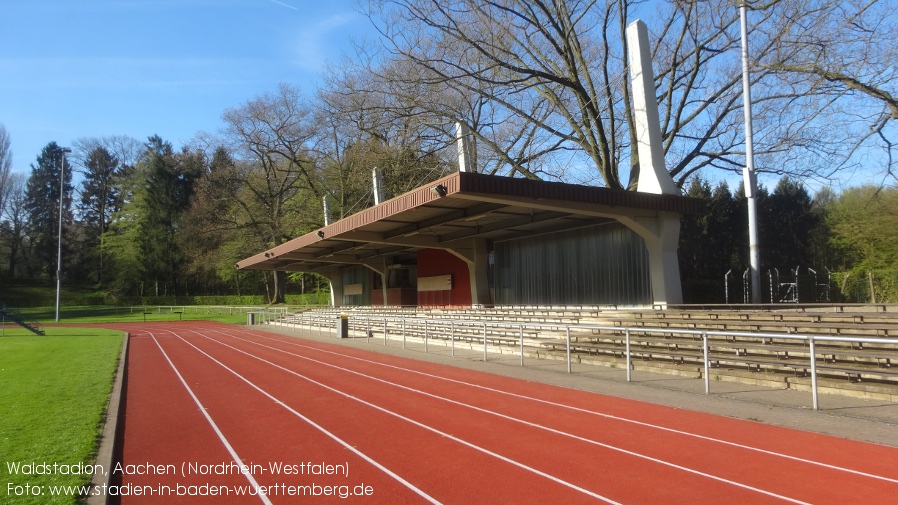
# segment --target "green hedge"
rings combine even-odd
[[[182,305],[212,305],[235,306],[261,306],[268,305],[266,298],[260,295],[224,295],[220,296],[178,296],[120,297],[106,303],[121,305],[147,305],[151,306]],[[328,305],[330,301],[330,292],[320,292],[297,295],[287,295],[285,299],[286,305]]]
[[[236,306],[260,306],[269,305],[264,295],[224,296],[178,296],[118,297],[84,287],[64,285],[61,294],[62,305],[67,307],[82,306],[123,305],[127,306],[148,305],[213,305]],[[0,291],[0,300],[13,307],[53,307],[56,302],[56,283],[21,281],[14,283],[3,279]],[[316,293],[286,295],[286,304],[299,306],[312,305],[328,305],[330,301],[329,290]]]
[[[833,280],[838,284],[840,292],[848,303],[870,303],[874,301],[871,295],[871,273],[876,303],[898,303],[898,270],[877,270],[871,271],[859,270],[848,272],[833,273]]]

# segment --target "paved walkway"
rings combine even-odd
[[[633,382],[627,383],[624,369],[574,364],[571,374],[567,374],[564,363],[531,359],[521,368],[519,356],[498,357],[492,353],[484,363],[482,352],[456,349],[456,357],[450,356],[449,349],[431,344],[425,354],[422,345],[409,344],[407,349],[403,349],[400,342],[392,340],[385,347],[382,340],[336,339],[333,333],[295,330],[260,324],[252,329],[272,332],[410,358],[549,384],[725,416],[898,447],[898,403],[863,399],[820,393],[819,398],[820,411],[813,411],[811,392],[784,389],[778,390],[758,386],[715,381],[711,383],[712,394],[705,395],[703,380],[639,371],[632,372]]]

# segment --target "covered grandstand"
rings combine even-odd
[[[676,253],[681,216],[704,213],[704,202],[676,195],[643,193],[552,182],[517,179],[465,172],[457,172],[239,262],[237,268],[313,272],[330,279],[334,305],[397,305],[457,307],[504,305],[668,305],[682,302]]]

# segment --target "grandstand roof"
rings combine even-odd
[[[618,218],[657,217],[661,213],[687,214],[706,214],[704,201],[681,196],[644,193],[561,183],[512,178],[465,172],[455,173],[241,261],[236,266],[241,269],[281,270],[314,272],[318,269],[336,264],[370,264],[380,257],[395,256],[425,248],[455,249],[465,247],[466,242],[473,238],[500,240],[576,228],[614,221]]]

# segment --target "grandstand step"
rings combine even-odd
[[[455,333],[455,347],[477,352],[469,359],[477,359],[484,350],[483,333],[486,324],[488,356],[521,356],[520,332],[524,329],[524,361],[541,359],[565,362],[567,358],[567,333],[571,336],[570,353],[571,363],[625,369],[625,333],[630,332],[631,363],[633,369],[697,378],[703,377],[703,332],[732,332],[737,334],[706,334],[711,352],[711,379],[777,388],[800,387],[806,377],[810,356],[809,343],[795,338],[803,335],[878,338],[898,333],[898,326],[883,316],[898,317],[898,309],[889,305],[889,311],[840,311],[785,310],[708,312],[702,311],[640,309],[636,310],[588,308],[574,309],[526,307],[474,309],[430,309],[363,307],[315,310],[289,317],[284,321],[333,332],[338,314],[349,314],[351,333],[358,339],[370,331],[372,339],[383,340],[385,324],[388,338],[394,342],[402,340],[403,330],[409,345],[421,346],[426,332],[428,345],[450,347],[449,333]],[[816,346],[820,380],[827,381],[827,392],[851,395],[882,394],[876,388],[898,388],[898,373],[892,371],[891,364],[898,359],[898,344],[842,343],[818,340]]]

